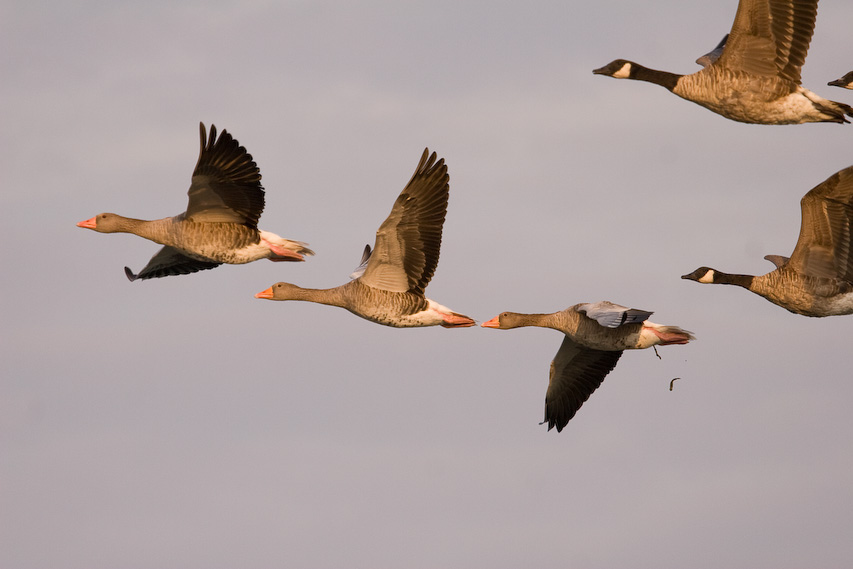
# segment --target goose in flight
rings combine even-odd
[[[257,227],[265,202],[260,172],[251,155],[224,129],[218,139],[216,127],[212,125],[208,139],[204,124],[200,123],[200,152],[188,193],[189,199],[186,211],[176,216],[149,221],[130,218],[111,213],[101,213],[76,225],[102,233],[131,233],[164,245],[137,275],[125,266],[125,273],[130,281],[187,274],[216,267],[223,263],[242,264],[265,258],[274,261],[304,261],[304,256],[315,254],[303,242],[286,239]]]

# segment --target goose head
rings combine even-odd
[[[700,267],[691,273],[682,275],[681,278],[695,281],[701,283],[710,284],[714,283],[717,273],[714,269],[707,267]]]
[[[835,80],[828,83],[829,86],[836,86],[848,89],[853,89],[853,71],[851,71],[846,74],[840,78]]]
[[[511,312],[504,312],[499,315],[481,324],[481,327],[500,329],[510,329],[522,326],[522,315]]]
[[[619,79],[630,78],[633,70],[636,64],[630,61],[622,59],[617,59],[603,67],[593,70],[593,74],[604,75]]]
[[[89,229],[103,233],[123,232],[125,225],[125,218],[116,214],[110,213],[101,213],[89,219],[77,223],[76,226]]]
[[[304,289],[302,289],[296,285],[284,282],[278,282],[267,289],[254,295],[257,298],[282,301],[287,300],[295,300],[299,298],[298,292]]]

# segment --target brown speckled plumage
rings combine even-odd
[[[213,124],[208,138],[204,125],[200,123],[200,151],[188,194],[187,211],[176,216],[151,221],[129,218],[110,213],[103,213],[77,225],[104,233],[132,233],[164,246],[137,275],[126,267],[125,271],[130,281],[191,273],[213,268],[223,263],[242,264],[265,258],[280,261],[300,261],[303,255],[314,255],[304,243],[288,240],[258,229],[257,224],[265,204],[260,172],[251,155],[224,129],[219,137]]]
[[[349,283],[331,289],[309,289],[282,282],[276,284],[255,296],[274,300],[300,300],[341,307],[367,320],[392,327],[414,327],[440,325],[446,327],[464,327],[473,325],[474,321],[468,317],[454,312],[425,297],[424,292],[435,271],[438,262],[444,221],[447,209],[449,190],[449,177],[444,160],[425,149],[413,176],[395,201],[390,213],[377,231],[374,249],[367,247],[359,269]]]
[[[844,115],[853,116],[853,108],[845,104],[825,99],[801,86],[801,69],[804,64],[814,29],[818,0],[740,0],[734,22],[719,54],[713,52],[699,60],[706,67],[688,76],[651,69],[621,58],[601,68],[594,70],[595,74],[645,81],[661,85],[680,97],[698,104],[731,120],[756,124],[799,124],[807,122],[848,122]]]
[[[790,258],[777,255],[765,256],[778,267],[772,272],[758,276],[725,273],[708,267],[701,267],[681,278],[709,284],[730,284],[745,288],[794,313],[814,317],[849,314],[853,313],[853,243],[850,238],[853,225],[853,165],[836,173],[807,193],[801,200],[802,221],[798,241]]]
[[[529,314],[505,312],[481,325],[485,327],[504,329],[532,326],[551,328],[564,333],[565,337],[551,364],[545,404],[545,420],[549,429],[556,427],[558,432],[562,430],[615,366],[624,350],[649,348],[654,345],[682,344],[694,339],[692,333],[675,326],[663,326],[647,321],[652,312],[629,308],[605,301],[595,303],[580,303],[558,312],[547,314]]]

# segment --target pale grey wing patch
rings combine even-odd
[[[577,305],[576,310],[597,321],[601,326],[609,328],[616,328],[627,323],[641,323],[648,319],[654,312],[633,309],[606,301],[602,301],[597,303],[586,303]]]
[[[622,354],[622,351],[604,351],[587,348],[575,342],[570,337],[565,336],[560,348],[551,364],[548,388],[546,394],[544,422],[547,422],[549,430],[556,427],[559,433],[574,416],[583,404],[600,385],[605,377],[615,366]]]
[[[714,49],[700,57],[695,62],[703,67],[706,67],[718,60],[722,53],[729,36],[729,34],[726,34]]]
[[[189,199],[186,214],[189,221],[239,223],[255,228],[265,205],[264,191],[259,170],[251,155],[225,129],[217,139],[216,127],[211,125],[210,138],[206,139],[204,124],[200,124],[200,152],[188,194]]]
[[[412,199],[405,192],[397,197],[390,213],[377,231],[374,246],[361,277],[362,282],[372,287],[393,292],[407,292],[411,287],[411,280],[405,269],[405,259],[407,244],[399,226],[403,224],[402,220],[407,216],[406,208]]]
[[[350,275],[350,279],[356,279],[362,276],[364,273],[368,263],[371,256],[371,248],[369,244],[367,244],[364,249],[362,257],[360,263],[356,268]]]
[[[409,291],[409,285],[408,278],[404,271],[399,267],[390,263],[369,262],[368,265],[370,272],[365,271],[359,279],[364,284],[374,288],[390,292],[396,292],[400,293]]]
[[[125,273],[130,281],[141,280],[177,275],[183,275],[214,268],[222,264],[214,261],[204,261],[191,258],[174,248],[166,246],[156,253],[138,274],[134,274],[129,268],[125,266]]]
[[[780,268],[786,264],[791,258],[785,256],[779,255],[765,255],[764,259],[769,261],[773,263],[777,268]]]

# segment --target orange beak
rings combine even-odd
[[[97,215],[87,220],[82,221],[75,224],[79,227],[93,229],[97,228],[96,227],[96,219]]]
[[[492,319],[482,323],[480,327],[495,328],[500,328],[499,316],[497,316],[493,318]]]
[[[255,297],[256,298],[271,299],[273,298],[273,294],[272,287],[271,287],[267,289],[254,295]]]

